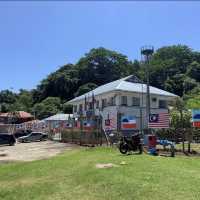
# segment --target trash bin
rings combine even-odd
[[[144,138],[144,146],[147,150],[149,154],[154,155],[156,155],[157,151],[156,149],[157,139],[155,135],[145,135]]]

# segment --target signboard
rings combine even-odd
[[[92,116],[93,115],[93,111],[92,110],[88,110],[87,112],[86,110],[86,117],[88,118]]]
[[[106,119],[105,122],[105,126],[110,126],[110,119]]]
[[[200,128],[200,109],[193,109],[192,112],[192,117],[193,127],[197,127]]]
[[[67,123],[66,121],[63,125],[64,128],[72,128],[72,122],[67,121]]]
[[[80,121],[76,120],[75,119],[74,127],[80,129],[81,127]]]
[[[121,130],[132,130],[136,128],[136,117],[134,116],[127,115],[129,116],[122,116],[121,121]]]
[[[104,118],[103,129],[104,127],[106,131],[117,130],[117,113],[114,109],[113,111],[109,111],[107,114],[107,116],[104,116]]]
[[[83,123],[83,129],[88,130],[92,130],[94,128],[94,124],[93,120],[84,120]]]

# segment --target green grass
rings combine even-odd
[[[106,148],[94,148],[90,149],[79,149],[65,152],[65,153],[50,159],[25,163],[13,163],[0,165],[0,200],[27,200],[31,199],[44,200],[55,200],[59,199],[72,200],[161,200],[167,200],[171,199],[176,200],[187,200],[200,199],[200,161],[198,158],[176,157],[177,158],[156,157],[145,155],[138,155],[122,156],[116,149]],[[112,163],[120,166],[118,167],[103,169],[98,169],[94,166],[98,163]],[[120,161],[125,161],[128,165],[120,165]]]

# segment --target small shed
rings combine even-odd
[[[74,116],[72,115],[74,114],[66,114],[60,113],[55,115],[54,115],[44,119],[44,121],[48,122],[55,121],[67,121]]]
[[[45,121],[45,122],[48,127],[49,131],[49,135],[52,139],[57,140],[61,140],[61,131],[72,118],[73,116],[73,114],[67,114],[59,113],[57,114],[44,119],[43,121]]]

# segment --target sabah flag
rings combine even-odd
[[[93,127],[93,125],[92,120],[84,120],[83,123],[83,129],[87,130],[91,130]]]
[[[193,109],[192,112],[192,117],[193,127],[197,127],[200,128],[200,109]]]
[[[136,127],[136,117],[134,116],[123,116],[121,120],[121,129],[124,130],[129,130],[137,128]]]

